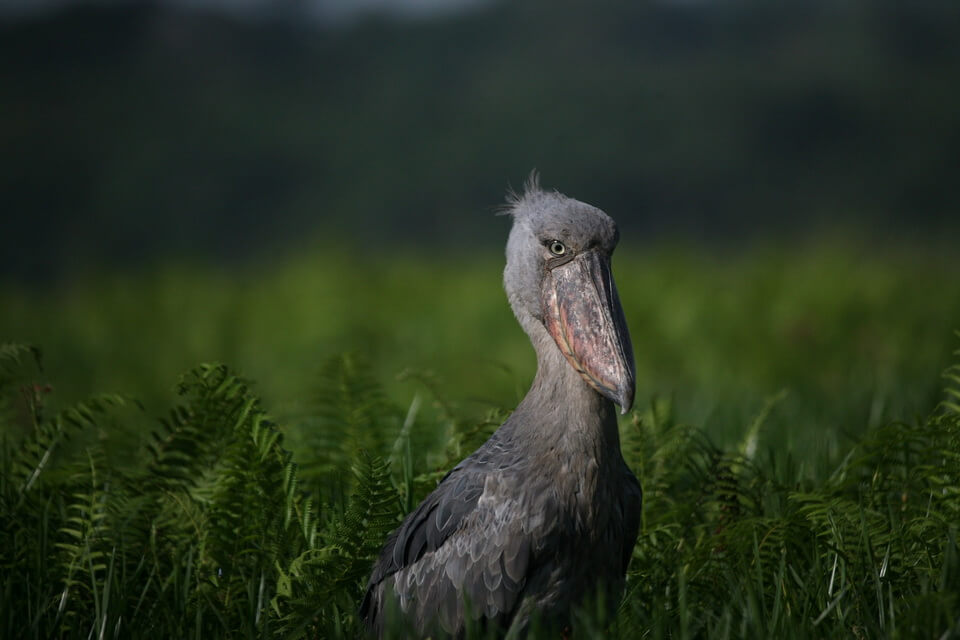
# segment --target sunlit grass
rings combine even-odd
[[[0,351],[0,554],[5,580],[0,596],[0,634],[9,637],[356,637],[356,608],[370,564],[386,532],[455,464],[497,426],[525,391],[534,367],[532,349],[511,315],[500,286],[500,257],[426,261],[413,257],[362,259],[329,252],[241,273],[177,265],[144,272],[87,277],[44,292],[9,286],[0,293],[0,336],[44,347],[43,371],[33,366],[30,351]],[[960,289],[953,262],[907,251],[893,255],[824,247],[716,256],[685,249],[617,255],[614,267],[638,359],[638,406],[620,423],[625,457],[645,486],[643,527],[616,620],[589,607],[575,616],[584,637],[954,637],[960,596],[958,414],[939,402],[957,397],[956,379],[941,374],[956,358]],[[229,362],[248,380],[234,378],[225,367],[193,367],[214,360]],[[82,401],[101,390],[124,394]]]
[[[525,392],[535,365],[531,348],[512,316],[501,288],[502,258],[496,254],[430,261],[414,255],[353,258],[337,252],[322,252],[251,271],[172,266],[142,272],[84,278],[44,292],[8,287],[0,291],[0,336],[44,347],[48,374],[58,382],[57,399],[68,402],[103,389],[133,394],[155,413],[173,398],[172,378],[200,361],[230,362],[257,383],[257,389],[281,414],[300,405],[323,360],[340,352],[362,352],[396,403],[408,404],[418,385],[396,379],[403,370],[430,371],[446,397],[479,415],[491,407],[512,407]],[[690,249],[619,252],[613,265],[636,351],[638,400],[669,394],[681,418],[702,426],[720,442],[734,442],[768,396],[787,390],[780,408],[771,415],[765,442],[833,460],[845,436],[891,419],[910,419],[927,411],[940,386],[938,374],[948,363],[953,330],[960,324],[960,279],[951,276],[957,265],[916,251],[890,252],[810,247],[783,251],[757,249],[720,258]]]

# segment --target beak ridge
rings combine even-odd
[[[621,304],[611,273],[609,257],[596,251],[587,251],[565,264],[550,271],[545,279],[543,294],[544,317],[547,329],[568,361],[587,383],[601,394],[619,405],[624,414],[632,407],[635,390],[635,366],[630,338]]]

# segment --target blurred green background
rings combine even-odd
[[[722,444],[736,439],[774,393],[789,392],[768,420],[765,443],[827,466],[868,426],[924,414],[935,404],[960,324],[960,179],[960,5],[952,2],[682,1],[360,3],[302,2],[51,2],[41,5],[0,1],[0,338],[42,345],[54,403],[67,404],[93,391],[119,391],[143,399],[145,429],[172,399],[176,375],[201,361],[223,360],[253,378],[273,411],[294,425],[325,358],[352,351],[371,362],[393,401],[403,408],[420,392],[450,400],[472,415],[515,404],[533,375],[533,353],[509,311],[499,283],[508,219],[493,216],[508,185],[518,186],[535,166],[546,184],[605,209],[620,223],[623,238],[614,266],[637,354],[639,405],[654,396],[673,397],[680,419],[702,426]],[[429,371],[435,391],[399,374]]]

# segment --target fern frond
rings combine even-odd
[[[942,375],[947,384],[943,391],[944,396],[940,403],[939,407],[942,411],[960,415],[960,349],[956,349],[952,354],[957,357],[958,361],[946,369]],[[960,330],[955,332],[957,337],[960,338]]]
[[[303,462],[299,469],[300,478],[321,500],[341,503],[351,491],[352,475],[343,473],[360,450],[366,450],[380,456],[389,455],[392,438],[390,434],[396,433],[401,423],[401,411],[388,400],[368,361],[357,354],[340,354],[326,360],[309,389],[309,399],[295,429],[291,434],[290,446]]]
[[[59,599],[58,616],[67,628],[82,630],[92,617],[84,614],[93,613],[92,620],[101,619],[104,614],[101,588],[109,561],[107,494],[104,488],[104,482],[99,471],[100,463],[92,453],[88,451],[88,461],[84,469],[75,476],[72,491],[67,498],[65,509],[66,517],[58,532],[60,540],[54,545],[60,552],[60,581],[62,589]]]
[[[379,457],[359,451],[352,468],[355,479],[355,489],[343,514],[330,523],[323,536],[323,546],[309,549],[281,570],[278,595],[272,606],[284,613],[284,632],[297,636],[310,627],[317,629],[346,628],[360,629],[355,614],[355,607],[372,564],[387,534],[396,527],[402,514],[399,494],[392,484],[389,464]]]
[[[33,488],[50,464],[57,449],[71,434],[94,426],[114,408],[126,404],[126,399],[119,395],[103,394],[78,403],[63,410],[52,419],[37,425],[33,432],[20,443],[18,453],[11,462],[11,472],[6,481],[17,487],[17,492],[21,497]]]
[[[40,349],[34,346],[17,343],[0,343],[0,388],[21,377],[24,368],[29,368],[37,372],[42,372],[42,359]]]

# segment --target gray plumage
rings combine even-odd
[[[511,196],[508,209],[514,220],[508,243],[504,283],[510,304],[537,352],[538,368],[532,387],[511,416],[478,450],[458,464],[389,537],[373,570],[360,611],[370,631],[378,637],[404,623],[410,636],[447,635],[461,637],[470,618],[485,628],[495,627],[512,637],[523,637],[534,615],[556,630],[569,626],[571,610],[601,589],[612,605],[618,599],[639,526],[641,487],[622,459],[613,399],[626,410],[632,402],[634,379],[632,351],[608,263],[619,236],[614,222],[598,209],[556,193],[541,190],[534,175],[522,196]]]

